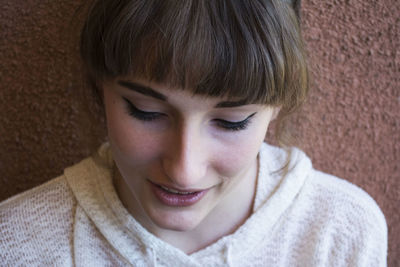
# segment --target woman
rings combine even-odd
[[[387,229],[384,217],[374,201],[363,191],[344,181],[313,169],[310,161],[304,153],[287,145],[284,133],[284,120],[302,104],[308,90],[307,68],[296,14],[292,4],[280,0],[246,1],[214,1],[98,0],[93,3],[82,31],[81,54],[91,83],[103,101],[106,116],[109,142],[103,145],[95,155],[65,170],[63,175],[41,186],[3,202],[0,207],[0,258],[4,265],[97,266],[381,266],[386,265]],[[275,118],[279,148],[264,143],[269,123]]]

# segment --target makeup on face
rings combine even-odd
[[[123,97],[127,107],[127,111],[129,115],[136,119],[140,120],[144,122],[151,122],[160,119],[165,118],[167,115],[161,112],[144,110],[137,108],[127,97]],[[120,80],[118,84],[125,88],[136,92],[145,96],[148,96],[162,102],[168,102],[168,97],[157,91],[147,86],[132,82]],[[215,124],[219,126],[222,129],[230,131],[238,131],[246,129],[251,122],[252,117],[258,113],[254,112],[246,117],[242,120],[232,121],[224,119],[218,118],[214,119]],[[214,108],[218,109],[229,108],[233,108],[243,106],[247,104],[245,100],[239,100],[235,101],[223,101],[216,104]]]
[[[156,226],[163,230],[189,231],[202,225],[206,218],[217,217],[234,204],[237,215],[233,216],[238,218],[247,213],[252,201],[257,172],[257,154],[264,139],[274,109],[262,105],[248,104],[242,100],[200,96],[153,82],[122,78],[104,86],[104,99],[106,111],[108,134],[114,159],[123,180],[129,190],[125,190],[130,196],[120,196],[122,202],[131,200],[128,206],[133,206],[132,210],[133,216],[145,226],[152,227]]]

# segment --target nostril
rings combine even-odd
[[[196,188],[200,181],[204,176],[206,172],[205,164],[206,160],[206,156],[201,145],[203,140],[196,123],[183,124],[173,132],[171,132],[170,139],[168,140],[169,144],[168,149],[164,155],[163,162],[163,166],[166,176],[169,178],[170,182],[180,188]]]
[[[181,160],[177,160],[175,161],[171,160],[164,163],[164,171],[170,182],[172,184],[179,188],[195,188],[199,185],[201,180],[204,176],[205,171],[203,170],[201,166],[197,165],[198,163],[185,162]]]

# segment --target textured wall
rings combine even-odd
[[[333,1],[305,0],[303,8],[304,33],[308,48],[314,81],[314,86],[304,113],[297,122],[299,132],[305,142],[305,150],[312,156],[314,166],[322,170],[344,178],[362,187],[377,201],[386,216],[389,227],[389,266],[400,266],[400,55],[400,2],[396,0],[337,0]]]
[[[63,168],[89,154],[89,146],[99,141],[97,137],[90,137],[91,125],[89,116],[86,111],[88,107],[81,104],[79,90],[82,86],[82,80],[80,74],[77,47],[78,32],[75,30],[80,27],[76,17],[77,4],[70,1],[15,0],[11,1],[2,1],[0,12],[0,133],[0,198],[3,199],[41,183],[62,172]]]
[[[313,89],[303,113],[293,118],[302,146],[313,159],[314,165],[321,170],[343,177],[362,187],[375,198],[385,214],[389,225],[389,266],[400,266],[400,169],[400,50],[399,18],[400,6],[398,0],[337,0],[333,1],[303,0],[303,14],[304,34],[308,47],[313,78]],[[65,0],[44,1],[40,0],[3,0],[0,16],[0,200],[32,187],[62,173],[63,168],[72,164],[90,153],[104,138],[104,130],[92,120],[102,116],[94,115],[90,111],[98,112],[94,105],[82,102],[81,88],[85,87],[82,82],[77,49],[77,30],[81,24],[82,11],[76,12],[79,7],[79,1]]]

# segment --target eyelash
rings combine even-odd
[[[135,118],[142,121],[149,122],[153,121],[159,118],[164,115],[164,114],[156,112],[149,112],[143,111],[135,107],[130,101],[125,98],[122,98],[126,101],[129,115],[130,115]],[[216,119],[214,120],[217,124],[220,127],[226,130],[231,131],[236,131],[245,130],[251,122],[251,118],[257,113],[254,113],[250,115],[245,119],[241,121],[236,122],[232,122],[220,119]]]
[[[251,121],[251,118],[257,113],[253,113],[245,119],[241,121],[236,122],[232,122],[220,119],[217,119],[215,120],[220,127],[227,130],[232,131],[237,131],[244,130],[247,128]]]
[[[147,122],[152,121],[164,115],[162,113],[154,112],[146,112],[139,109],[134,106],[130,101],[125,98],[122,98],[126,101],[128,108],[128,113],[133,117],[142,121],[146,121]]]

